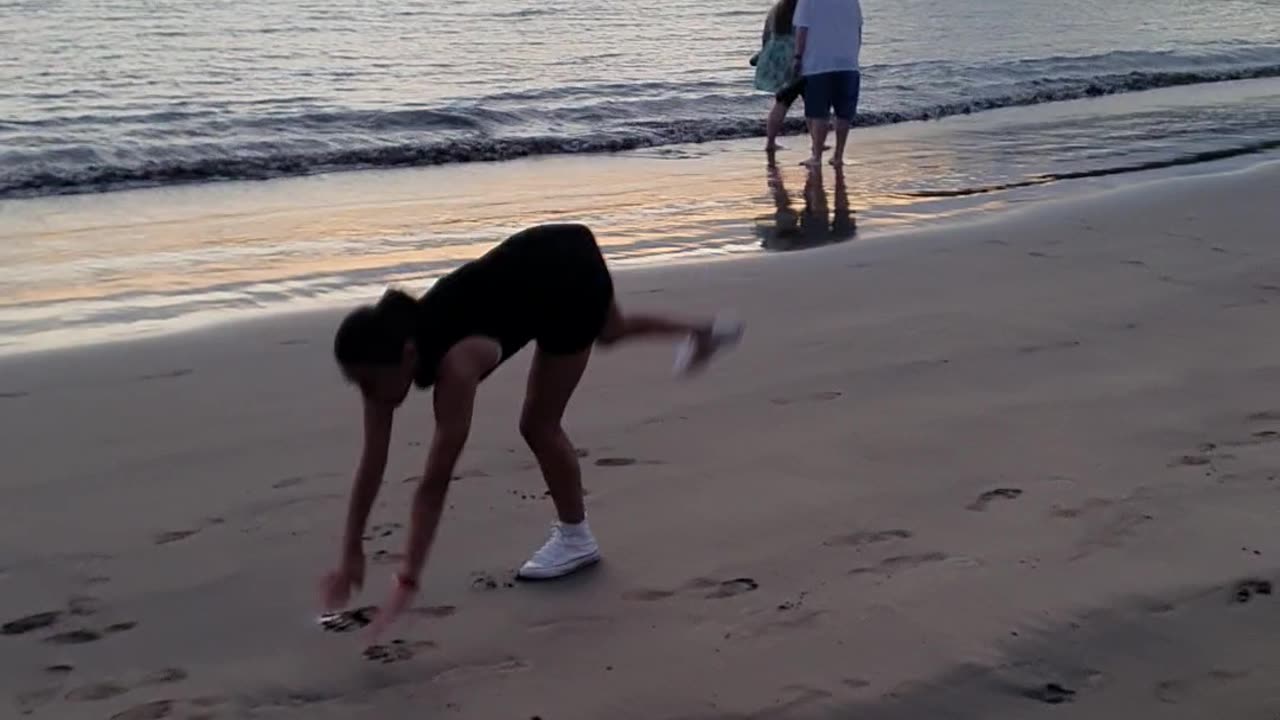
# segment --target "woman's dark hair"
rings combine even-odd
[[[792,33],[794,29],[793,24],[795,9],[796,11],[797,0],[780,0],[775,7],[775,11],[773,23],[773,34],[778,35],[787,35]]]
[[[412,335],[418,311],[417,301],[409,295],[399,290],[388,289],[377,304],[361,306],[347,315],[338,327],[334,341],[334,353],[340,366],[367,365],[393,365],[401,361],[405,343]]]

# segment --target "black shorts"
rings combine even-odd
[[[539,235],[539,295],[534,323],[534,338],[539,349],[550,354],[571,355],[589,349],[599,337],[608,319],[614,298],[614,287],[610,272],[593,233],[586,226],[574,224],[540,226],[532,230]]]

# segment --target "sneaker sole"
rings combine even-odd
[[[516,576],[518,580],[533,581],[549,580],[561,578],[598,563],[601,559],[599,553],[579,559],[569,564],[555,568],[542,569],[533,571],[526,571],[522,569],[518,571]]]

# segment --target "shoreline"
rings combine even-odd
[[[887,229],[867,237],[859,236],[854,244],[836,243],[790,252],[771,252],[687,257],[666,257],[651,263],[609,262],[615,277],[630,277],[643,284],[646,275],[680,271],[698,273],[701,268],[728,262],[757,262],[787,258],[802,263],[811,261],[803,256],[829,252],[869,252],[878,247],[892,247],[898,243],[915,244],[939,240],[952,233],[970,232],[981,227],[1020,222],[1038,215],[1047,219],[1069,212],[1072,207],[1085,207],[1102,203],[1122,203],[1126,199],[1188,183],[1219,180],[1250,173],[1265,174],[1280,166],[1280,158],[1251,158],[1247,164],[1233,158],[1204,164],[1188,175],[1185,167],[1169,168],[1167,173],[1148,172],[1137,175],[1124,185],[1090,188],[1072,188],[1031,204],[1006,206],[994,212],[961,216],[919,227]],[[252,314],[192,321],[189,325],[119,337],[104,337],[85,343],[0,351],[0,367],[30,359],[152,341],[187,338],[207,333],[230,333],[237,327],[251,330],[256,327],[287,325],[294,322],[307,325],[322,317],[332,319],[356,304],[377,300],[375,294],[319,303],[312,302],[301,308],[260,308]],[[431,285],[427,284],[394,283],[413,293],[422,293]]]
[[[1280,98],[1280,80],[1230,83],[1199,90],[1176,89],[1001,110],[938,121],[858,130],[843,177],[826,168],[815,183],[798,166],[802,138],[788,138],[775,173],[754,141],[729,141],[596,156],[545,158],[466,166],[331,174],[303,178],[0,203],[0,263],[12,270],[0,284],[0,354],[154,333],[274,312],[351,303],[395,282],[419,287],[518,229],[541,222],[576,221],[594,228],[613,267],[801,250],[828,243],[861,242],[907,230],[924,229],[1161,177],[1199,174],[1269,161],[1276,151],[1178,167],[1176,162],[1228,151],[1243,139],[1271,137],[1257,125]],[[1150,115],[1196,120],[1176,133],[1151,129]],[[1225,115],[1240,128],[1237,134],[1208,132]],[[1139,173],[1109,174],[1120,168],[1171,165]],[[1097,142],[1097,135],[1109,132],[1128,140]],[[1077,178],[1041,184],[1046,175]]]

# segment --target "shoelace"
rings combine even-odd
[[[553,551],[563,540],[563,533],[560,525],[553,525],[550,537],[539,550],[534,553],[533,560],[539,562],[547,559],[551,555]]]
[[[566,535],[560,525],[556,524],[552,526],[551,536],[547,541],[533,556],[533,560],[540,563],[547,560],[551,559],[554,552],[560,547],[573,543],[573,539]]]

